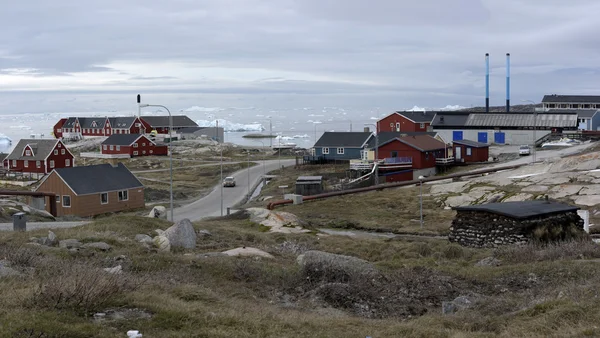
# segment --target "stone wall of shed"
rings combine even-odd
[[[570,212],[522,220],[480,211],[458,211],[450,229],[449,240],[464,246],[475,247],[494,247],[513,244],[525,244],[535,238],[542,240],[561,240],[570,238],[574,228],[583,234],[583,219],[575,212]]]

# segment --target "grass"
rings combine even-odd
[[[7,259],[22,276],[0,278],[0,336],[21,337],[102,337],[123,335],[129,329],[139,329],[147,337],[297,337],[404,336],[427,337],[502,337],[583,336],[600,334],[594,323],[600,311],[595,295],[600,282],[600,266],[593,259],[600,256],[600,249],[590,242],[557,244],[541,247],[531,246],[498,250],[464,248],[440,239],[425,238],[359,239],[340,236],[325,236],[312,233],[291,235],[266,233],[243,217],[236,215],[220,220],[207,220],[195,224],[196,229],[210,230],[211,236],[198,238],[196,250],[161,253],[145,248],[132,239],[139,233],[153,235],[155,229],[166,229],[171,223],[162,220],[128,216],[108,217],[82,227],[54,230],[59,239],[76,238],[83,242],[105,241],[114,247],[108,252],[70,252],[63,249],[25,246],[30,236],[45,236],[47,231],[40,230],[24,233],[0,232],[0,259]],[[339,281],[319,274],[321,281],[307,282],[307,273],[296,264],[296,256],[308,250],[319,250],[361,258],[374,264],[383,276],[375,280],[354,279]],[[227,250],[241,246],[257,247],[274,255],[274,259],[233,258],[223,257],[197,258],[195,254]],[[92,314],[110,309],[140,309],[151,317],[93,323]],[[474,300],[472,307],[448,316],[441,315],[441,304],[460,295],[468,296]],[[502,261],[499,267],[475,267],[476,262],[492,255]],[[123,265],[123,275],[108,275],[101,268]]]

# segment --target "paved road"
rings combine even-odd
[[[220,165],[220,161],[216,161],[218,162],[213,162],[188,166],[175,166],[174,165],[173,170],[184,169],[192,168],[205,167],[211,166]],[[136,170],[130,171],[135,174],[138,173],[148,173],[157,172],[170,171],[170,168],[164,168],[160,169],[154,169]],[[235,162],[223,162],[224,165],[236,164],[241,163],[246,163],[246,161],[237,161]],[[175,159],[174,162],[176,162]]]
[[[80,221],[78,222],[37,222],[27,223],[26,228],[29,232],[31,230],[44,229],[68,228],[84,225],[90,222],[84,221]],[[0,231],[13,231],[13,223],[0,223]]]
[[[186,218],[195,221],[205,218],[219,216],[221,215],[221,185],[214,188],[208,195],[196,201],[181,207],[175,208],[174,213],[175,222],[176,221]],[[223,188],[223,214],[226,214],[226,207],[233,207],[240,202],[244,200],[248,193],[248,169],[243,169],[231,175],[236,179],[236,186],[231,188]],[[255,161],[258,165],[250,168],[250,188],[258,184],[263,174],[278,169],[279,165],[279,160],[271,160],[267,161]],[[290,166],[295,164],[295,160],[280,160],[281,166]],[[168,211],[168,216],[170,219],[170,211]]]
[[[553,159],[558,159],[579,153],[596,144],[597,143],[591,142],[569,147],[565,147],[562,149],[555,149],[549,150],[537,151],[535,156],[536,160],[536,163],[542,162],[546,160]],[[523,164],[531,163],[533,159],[533,154],[528,156],[523,156],[517,159],[505,162],[495,164],[490,166],[490,168]]]

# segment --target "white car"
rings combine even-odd
[[[226,177],[223,182],[223,187],[235,187],[236,185],[235,179],[232,177]]]
[[[530,146],[526,145],[521,145],[519,148],[519,155],[522,156],[526,155],[530,155]]]

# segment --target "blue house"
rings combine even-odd
[[[356,159],[361,159],[362,152],[369,140],[374,135],[370,132],[325,132],[314,145],[314,152],[315,156],[331,159],[349,160]]]

